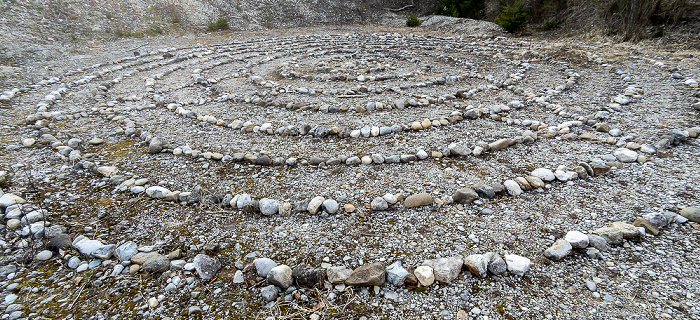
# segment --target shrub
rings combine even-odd
[[[543,23],[538,26],[537,25],[537,30],[540,31],[548,31],[554,29],[558,27],[560,23],[560,21],[556,19],[552,19],[550,20],[544,21]]]
[[[163,34],[164,31],[163,30],[158,24],[150,24],[146,32],[148,35],[153,36]]]
[[[207,27],[208,31],[225,30],[231,29],[228,22],[228,19],[223,17],[219,17],[216,21],[209,23]]]
[[[123,29],[119,28],[114,31],[115,36],[119,38],[127,37],[131,37],[132,35],[132,31],[128,29]]]
[[[407,19],[406,21],[406,25],[409,27],[415,27],[419,26],[421,22],[415,14],[411,13]]]
[[[509,5],[503,5],[501,14],[495,19],[495,23],[500,25],[508,32],[514,32],[519,30],[523,27],[527,20],[527,13],[524,6],[522,2],[518,0]]]
[[[466,18],[479,18],[483,16],[483,12],[486,7],[485,0],[441,0],[436,7],[434,13],[438,15],[442,15]]]

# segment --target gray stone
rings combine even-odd
[[[148,149],[148,153],[153,154],[160,153],[163,149],[163,144],[162,140],[158,137],[153,137],[149,143]]]
[[[271,269],[267,275],[267,281],[271,284],[279,287],[285,290],[293,284],[292,269],[285,265],[280,265]]]
[[[487,271],[495,275],[500,275],[506,272],[507,270],[506,262],[501,258],[501,256],[496,253],[492,252],[487,252],[489,253],[483,254],[488,261]]]
[[[194,266],[199,276],[204,280],[209,280],[214,278],[221,267],[221,264],[219,260],[200,253],[193,259]]]
[[[409,275],[408,271],[402,267],[401,261],[397,261],[392,264],[386,268],[387,281],[397,287],[403,286],[405,278]]]
[[[76,269],[81,263],[82,262],[80,259],[80,258],[74,256],[69,259],[67,264],[68,268],[72,269]]]
[[[558,239],[553,245],[544,252],[544,256],[552,260],[558,261],[562,259],[566,256],[571,252],[572,248],[571,244],[567,241],[563,239]]]
[[[38,261],[45,261],[51,259],[52,255],[53,257],[53,252],[49,250],[43,250],[36,255],[35,258]]]
[[[105,260],[110,258],[116,249],[115,245],[103,245],[100,241],[96,240],[91,240],[81,235],[72,242],[72,246],[80,251],[80,253],[86,256],[91,256]]]
[[[456,279],[460,272],[461,268],[464,263],[464,258],[460,255],[450,257],[433,259],[429,260],[425,260],[422,265],[428,266],[433,268],[434,277],[438,281],[445,283],[449,283]]]
[[[116,248],[115,253],[118,259],[122,261],[129,261],[134,255],[138,253],[138,247],[136,243],[132,241],[128,241]]]
[[[495,197],[496,192],[494,188],[492,186],[488,185],[475,185],[474,188],[475,192],[481,197],[488,199]],[[455,200],[456,202],[456,197]]]
[[[644,220],[645,219],[658,228],[666,226],[668,223],[668,221],[664,214],[657,212],[653,212],[655,213],[649,213],[645,215],[644,216]]]
[[[466,156],[471,154],[471,150],[467,147],[460,144],[452,143],[448,146],[448,150],[450,151],[450,155],[461,156]]]
[[[462,204],[469,204],[478,199],[480,197],[479,196],[476,191],[470,188],[466,187],[461,189],[460,189],[455,192],[452,197],[454,202]]]
[[[265,278],[272,269],[278,266],[274,261],[268,258],[258,258],[253,261],[253,263],[256,269],[258,276]]]
[[[602,252],[606,251],[610,249],[608,242],[605,238],[595,234],[588,234],[589,244],[589,245]]]
[[[486,256],[481,254],[473,254],[467,256],[464,260],[464,264],[470,271],[473,275],[481,277],[486,277],[488,269],[488,260]]]
[[[151,273],[157,273],[167,271],[170,265],[170,262],[168,258],[156,252],[147,252],[149,253],[140,252],[132,257],[130,260],[133,263],[141,265],[141,269]]]
[[[279,211],[279,203],[275,200],[267,198],[264,198],[259,201],[260,211],[263,215],[268,216],[270,216],[278,213]]]
[[[233,278],[232,281],[233,284],[241,284],[245,283],[245,280],[243,272],[241,270],[237,270],[235,273]]]
[[[508,194],[512,196],[518,196],[522,194],[523,192],[520,186],[516,181],[512,180],[505,180],[503,184],[505,187]]]
[[[382,211],[388,209],[388,204],[386,200],[381,197],[377,197],[372,200],[371,205],[371,209],[374,211]]]
[[[261,295],[264,301],[268,302],[275,301],[278,297],[279,293],[277,287],[274,285],[268,285],[270,286],[263,287],[261,290]]]
[[[553,181],[556,178],[554,174],[551,170],[544,168],[539,168],[534,170],[533,170],[530,175],[538,178],[544,181],[549,182]]]
[[[236,207],[239,209],[243,209],[243,208],[248,202],[252,201],[251,196],[245,193],[240,195],[239,195],[237,200],[236,203]]]
[[[700,207],[686,207],[680,211],[680,215],[691,221],[696,223],[700,223]]]
[[[620,161],[624,163],[634,162],[636,161],[638,157],[638,153],[632,150],[625,148],[619,148],[614,151],[613,155]]]
[[[64,250],[71,247],[72,241],[70,240],[70,236],[66,234],[59,234],[59,235],[52,238],[48,241],[47,245],[47,249],[51,250],[55,252],[59,252],[59,250]]]

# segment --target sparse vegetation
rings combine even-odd
[[[228,24],[228,19],[224,17],[220,17],[215,21],[208,24],[207,29],[209,31],[226,30],[230,29],[229,22]]]
[[[149,36],[154,36],[159,35],[164,33],[164,31],[159,24],[150,24],[147,29],[146,32]]]
[[[420,25],[421,23],[417,16],[413,13],[411,13],[407,19],[406,21],[406,25],[409,27],[416,27]]]
[[[500,25],[508,32],[515,32],[521,30],[524,26],[527,20],[527,12],[524,5],[521,1],[517,0],[510,3],[504,0],[500,1],[501,9],[501,13],[495,20],[496,23]]]

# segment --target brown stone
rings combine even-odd
[[[405,201],[404,200],[404,205],[406,208],[410,208],[422,206],[432,205],[433,201],[432,197],[427,193],[422,193],[413,195],[407,197]]]
[[[381,286],[385,283],[386,279],[386,273],[385,269],[386,267],[384,263],[378,262],[359,267],[352,272],[345,282],[346,285],[357,286]]]
[[[646,232],[655,236],[659,234],[659,229],[650,222],[647,220],[643,218],[637,218],[632,224],[636,227],[641,227],[645,228]]]

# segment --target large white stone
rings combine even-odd
[[[522,276],[529,270],[531,262],[530,259],[516,255],[505,255],[506,262],[508,271],[516,275]]]
[[[636,161],[638,157],[638,153],[632,150],[625,148],[619,148],[614,151],[614,155],[619,161],[627,163]]]
[[[548,182],[552,181],[556,178],[554,174],[551,170],[544,168],[540,168],[533,170],[531,173],[531,175],[540,179]]]
[[[414,274],[422,286],[429,286],[433,284],[435,280],[434,274],[432,268],[428,266],[420,266],[415,269]]]
[[[589,241],[588,236],[585,234],[581,232],[577,231],[570,231],[565,235],[564,239],[568,242],[570,243],[573,248],[584,248],[588,247]]]
[[[12,205],[17,204],[21,204],[26,202],[25,199],[11,193],[6,193],[0,197],[0,208],[5,208]]]

